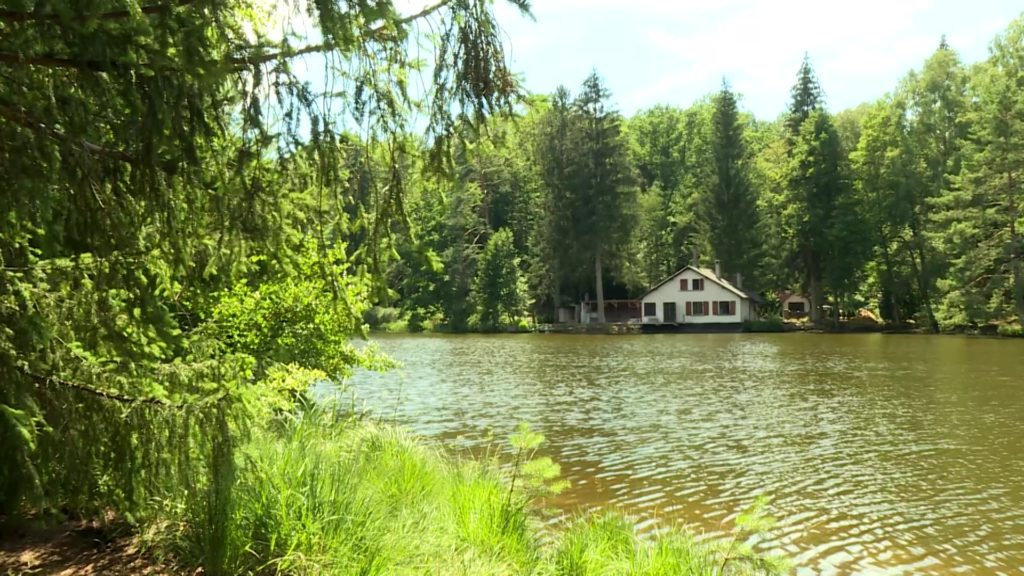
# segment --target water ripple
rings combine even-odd
[[[572,487],[553,502],[567,512],[616,506],[636,516],[641,531],[681,522],[710,536],[727,531],[736,515],[760,494],[772,495],[780,523],[767,547],[789,553],[802,568],[799,574],[1010,574],[1024,570],[1024,349],[1019,342],[943,337],[771,335],[675,335],[609,338],[580,336],[528,336],[388,337],[380,339],[381,348],[405,364],[403,369],[386,375],[360,374],[353,384],[368,406],[422,433],[471,450],[508,434],[518,422],[527,421],[547,435],[546,453],[559,462]]]

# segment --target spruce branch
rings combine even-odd
[[[54,385],[84,392],[108,400],[126,404],[148,404],[157,405],[170,408],[183,408],[185,405],[173,403],[163,399],[154,397],[142,398],[138,398],[125,395],[115,392],[104,390],[84,384],[67,381],[51,376],[44,376],[33,373],[25,373],[38,382],[44,384]]]
[[[35,120],[23,112],[0,104],[0,117],[16,125],[28,130],[41,133],[52,140],[95,155],[106,157],[130,164],[136,164],[137,160],[127,153],[121,150],[113,149],[97,144],[86,139],[71,136],[57,129]]]
[[[81,14],[69,17],[64,17],[57,14],[42,14],[26,11],[0,10],[0,21],[15,23],[30,22],[62,22],[69,21],[79,23],[95,20],[116,20],[128,18],[134,15],[135,11],[124,9],[95,14]],[[153,4],[140,7],[138,12],[144,15],[152,15],[164,13],[175,8],[187,6],[193,4],[196,0],[177,0],[172,2]]]
[[[148,63],[132,63],[112,61],[87,60],[58,56],[50,54],[34,56],[8,52],[0,52],[0,64],[37,66],[52,68],[70,69],[93,72],[101,72],[124,68],[147,68],[162,72],[181,72],[180,68],[160,66],[155,67]],[[295,48],[287,48],[261,54],[255,51],[251,55],[233,57],[220,61],[208,61],[204,67],[214,68],[224,65],[232,67],[249,67],[279,60],[286,60],[310,54],[328,52],[336,48],[334,44],[326,42]],[[403,25],[428,16],[449,5],[454,0],[442,0],[416,13],[394,20],[394,25]],[[388,25],[382,24],[369,30],[367,36],[371,39],[378,37],[388,30]],[[187,4],[194,0],[182,0],[179,5]],[[4,19],[5,12],[0,11],[0,20]],[[151,12],[159,8],[150,5]],[[117,12],[104,15],[121,14]]]

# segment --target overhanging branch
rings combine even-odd
[[[111,68],[111,64],[96,61],[76,60],[46,55],[42,56],[28,56],[19,54],[4,52],[0,52],[0,63],[29,65],[53,68],[74,69],[94,71],[98,72],[107,70]]]
[[[255,65],[281,59],[289,59],[308,54],[329,51],[335,47],[327,42],[296,49],[288,49],[266,54],[235,58],[231,60],[231,64],[242,65]],[[452,3],[453,0],[442,0],[416,13],[394,20],[394,25],[403,25],[428,16]],[[381,34],[387,29],[387,25],[380,25],[371,29],[367,35],[372,38]]]
[[[106,157],[130,164],[136,164],[136,160],[125,151],[108,148],[90,141],[84,138],[78,138],[70,136],[63,132],[33,119],[23,112],[0,104],[0,117],[18,126],[28,130],[42,133],[52,140],[69,145],[77,149],[96,155]]]
[[[46,377],[37,374],[26,373],[39,383],[48,384],[79,391],[107,400],[125,404],[148,404],[161,406],[169,408],[182,408],[183,405],[173,403],[161,398],[151,397],[143,398],[127,396],[116,392],[104,390],[80,383],[74,383],[50,376]]]
[[[56,14],[40,14],[32,12],[5,10],[0,10],[0,20],[8,22],[63,22],[68,21],[81,23],[93,20],[115,20],[128,18],[134,15],[135,11],[125,9],[96,14],[82,14],[66,17]],[[163,13],[177,7],[182,7],[192,4],[196,0],[175,0],[177,1],[160,4],[154,4],[140,7],[138,12],[144,15],[151,15]]]
[[[122,68],[146,67],[161,72],[176,72],[181,70],[162,66],[157,67],[144,63],[131,63],[111,61],[84,60],[51,55],[33,56],[8,52],[0,52],[0,64],[25,65],[96,72],[102,72]],[[213,61],[206,63],[210,68],[226,64],[230,66],[251,66],[279,60],[285,60],[309,54],[331,51],[336,47],[328,42],[292,49],[290,48],[268,53],[229,58],[224,61]],[[454,0],[442,0],[416,13],[395,20],[394,25],[403,25],[428,16],[450,4]],[[57,19],[55,15],[39,16],[20,12],[0,11],[0,20],[12,18],[16,21]],[[103,14],[95,18],[109,19],[125,17],[131,14],[126,11],[117,11]],[[388,25],[382,24],[369,30],[367,36],[372,39],[388,30]],[[154,5],[142,8],[143,13],[154,13],[168,9],[166,5]],[[178,6],[189,4],[195,0],[179,0]]]

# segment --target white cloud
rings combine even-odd
[[[888,78],[902,75],[901,63],[914,59],[923,43],[937,44],[938,38],[923,38],[913,25],[921,14],[932,8],[933,0],[863,0],[856,5],[796,0],[784,3],[734,2],[724,8],[709,9],[679,32],[672,31],[679,23],[665,22],[650,26],[645,37],[651,49],[669,55],[672,71],[626,97],[631,101],[663,96],[686,83],[702,85],[705,91],[716,90],[723,75],[728,77],[735,89],[752,97],[747,100],[754,106],[781,110],[803,54],[808,52],[827,93],[847,87],[851,83],[863,82],[881,76]]]

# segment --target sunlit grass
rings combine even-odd
[[[230,509],[223,573],[377,575],[555,575],[574,576],[781,573],[775,566],[754,566],[729,557],[726,545],[697,543],[688,534],[673,532],[652,541],[639,540],[631,523],[611,513],[579,520],[552,538],[541,539],[541,521],[529,504],[541,482],[558,468],[545,459],[532,459],[532,450],[543,437],[527,431],[513,438],[521,444],[515,466],[502,468],[495,459],[459,460],[393,426],[333,417],[326,412],[316,411],[268,425],[240,450],[238,472]],[[213,557],[198,538],[184,543],[182,560],[199,565]]]

